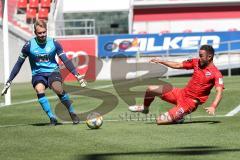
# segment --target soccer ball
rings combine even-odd
[[[100,114],[96,112],[91,112],[93,113],[90,113],[87,117],[86,123],[89,128],[92,129],[96,129],[100,128],[103,123],[103,118]]]

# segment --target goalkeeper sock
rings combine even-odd
[[[67,93],[63,92],[63,93],[58,95],[58,96],[61,101],[63,105],[64,104],[70,113],[74,113],[74,109],[69,97],[69,95]]]
[[[41,105],[43,109],[47,114],[49,118],[55,118],[54,114],[52,112],[50,104],[47,98],[46,98],[44,93],[36,95],[38,96],[38,100]]]

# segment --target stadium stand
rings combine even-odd
[[[17,3],[17,14],[21,14],[26,13],[28,1],[26,0],[18,0]]]
[[[37,9],[35,8],[29,8],[28,10],[27,8],[26,18],[26,22],[29,24],[34,23],[36,21]]]
[[[45,8],[50,9],[51,5],[51,0],[41,0],[41,4],[40,2],[41,6],[41,8]]]
[[[84,1],[68,0],[59,0],[59,5],[53,5],[57,1],[39,0],[37,7],[30,7],[30,0],[26,1],[27,0],[9,0],[9,22],[17,28],[24,30],[32,35],[31,26],[35,19],[47,19],[51,28],[47,30],[49,35],[62,38],[63,37],[70,41],[75,41],[75,37],[80,37],[85,40],[91,36],[98,37],[95,35],[107,34],[106,36],[114,34],[114,35],[131,33],[138,34],[161,34],[176,33],[180,35],[183,33],[196,34],[193,32],[200,32],[204,34],[213,34],[211,33],[204,33],[205,31],[209,32],[228,31],[239,31],[240,29],[238,24],[239,20],[240,12],[238,11],[240,3],[235,5],[231,4],[225,6],[216,4],[215,6],[202,4],[203,5],[181,6],[170,3],[170,6],[158,5],[154,5],[150,9],[147,4],[144,6],[137,6],[133,4],[132,8],[127,8],[129,7],[129,3],[121,7],[119,7],[122,2],[108,1],[110,5],[103,5],[107,8],[102,8],[100,3],[107,4],[102,2],[96,1],[98,4],[92,5],[93,0]],[[216,57],[219,64],[223,65],[222,59],[227,61],[223,63],[228,65],[227,58],[223,57],[225,53],[221,53],[222,55]],[[20,9],[19,1],[26,6],[26,12],[17,13],[17,10]],[[164,44],[156,43],[148,46],[155,48],[160,47]],[[106,78],[105,71],[97,78],[102,79]],[[175,41],[177,47],[181,47],[182,40],[178,43]],[[171,42],[165,45],[170,48],[173,48]],[[76,48],[79,46],[71,44],[71,49],[73,45],[77,50],[83,50]],[[179,70],[177,73],[170,72],[172,75],[179,74]],[[239,60],[233,57],[230,59],[238,61]],[[132,15],[129,15],[131,9],[133,10]],[[147,2],[147,0],[139,0],[139,3],[143,1]],[[200,40],[192,41],[200,43]],[[150,50],[146,50],[146,52],[151,52]],[[130,20],[132,24],[129,26]],[[149,35],[141,35],[144,37]],[[158,39],[153,39],[157,42]],[[215,29],[213,30],[206,30],[208,29]],[[53,12],[55,16],[53,17]]]
[[[8,18],[10,22],[13,22],[14,21],[13,16],[15,13],[17,1],[15,0],[8,0]]]
[[[187,29],[183,30],[183,33],[192,33],[192,30],[190,29]]]
[[[191,3],[187,1],[181,0],[173,2],[175,3],[165,0],[166,1],[157,0],[153,1],[141,0],[134,0],[133,5],[133,29],[134,33],[138,33],[143,30],[145,30],[149,33],[160,33],[164,30],[168,30],[172,33],[187,33],[190,25],[192,32],[209,32],[228,31],[232,28],[236,28],[236,30],[239,30],[239,26],[238,24],[240,12],[239,11],[239,2],[235,1],[225,1],[220,2],[216,1],[195,1]],[[211,30],[212,27],[215,30]]]
[[[214,32],[216,30],[212,29],[206,29],[205,32]]]
[[[28,4],[27,2],[26,15],[26,20],[27,24],[31,24],[35,22],[35,20],[39,18],[39,19],[43,19],[48,20],[48,14],[49,14],[52,2],[51,0],[40,0],[42,1],[36,0],[29,0]],[[21,1],[27,1],[25,0],[18,0],[18,2]],[[19,8],[18,9],[19,11]]]
[[[32,28],[33,30],[32,25],[38,18],[41,19],[49,20],[49,15],[51,8],[55,8],[56,2],[56,0],[52,1],[53,0],[8,0],[8,16],[9,26],[10,31],[16,33],[14,34],[19,34],[19,36],[26,37],[22,35],[28,35],[27,37],[33,36],[32,35],[33,33]],[[3,3],[0,3],[0,22],[1,22],[3,10],[2,8]]]
[[[163,34],[170,33],[170,31],[168,30],[163,30],[159,32],[161,33],[159,34]]]
[[[2,3],[0,3],[0,19],[1,19],[3,15],[2,14],[2,10],[3,12],[2,7]]]
[[[40,8],[38,12],[38,19],[43,19],[48,20],[48,18],[49,8]]]
[[[229,28],[228,31],[238,31],[237,28]]]
[[[29,6],[29,9],[36,9],[38,12],[39,4],[39,0],[29,0],[29,4],[28,2]]]
[[[147,34],[147,32],[145,31],[142,31],[138,32],[138,34]]]

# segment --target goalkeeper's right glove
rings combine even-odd
[[[80,86],[84,88],[85,87],[87,86],[87,81],[84,79],[85,75],[76,74],[75,76],[80,84]]]
[[[1,93],[1,97],[2,96],[6,94],[8,90],[11,85],[11,82],[7,82],[4,87]]]

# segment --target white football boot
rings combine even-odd
[[[144,108],[144,106],[142,105],[132,105],[134,106],[130,106],[128,107],[129,111],[134,112],[140,112],[146,114],[150,113],[149,112],[149,109],[148,108]]]

